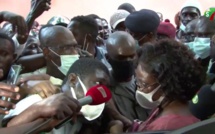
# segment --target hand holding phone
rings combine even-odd
[[[21,66],[19,65],[12,65],[12,66],[9,72],[6,83],[0,83],[0,87],[1,93],[0,91],[0,96],[2,96],[0,102],[0,107],[4,108],[2,109],[0,109],[0,114],[7,114],[9,109],[11,109],[15,107],[15,105],[9,101],[11,101],[11,99],[17,100],[21,97],[20,96],[17,92],[19,91],[19,88],[17,87],[15,87],[16,82],[18,78],[19,74],[21,71]]]

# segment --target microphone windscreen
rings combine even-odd
[[[189,102],[189,107],[191,111],[192,114],[198,118],[202,120],[204,120],[210,118],[215,112],[215,92],[211,90],[211,85],[206,85],[202,87],[197,94],[192,100],[192,101]]]
[[[106,102],[110,100],[112,96],[111,92],[106,86],[102,85],[96,85],[98,86],[94,86],[89,89],[86,94],[86,96],[91,96],[93,101],[90,105],[98,105]]]

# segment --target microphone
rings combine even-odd
[[[78,100],[82,107],[83,106],[88,104],[91,105],[98,105],[106,102],[110,100],[112,96],[110,90],[105,86],[101,85],[97,85],[97,86],[92,87],[87,91],[86,95],[87,96]],[[72,120],[72,115],[68,117],[61,122],[57,125],[56,124],[55,128],[58,129],[64,125],[68,122]]]
[[[86,95],[87,96],[78,100],[82,107],[83,106],[88,104],[91,105],[98,105],[106,102],[110,100],[112,96],[111,92],[110,91],[106,86],[102,85],[97,85],[92,87],[87,91]],[[72,120],[72,115],[63,120],[58,124],[54,127],[57,129],[58,129],[67,123]],[[34,132],[43,126],[49,123],[52,119],[51,117],[50,119],[49,119],[32,130],[27,133],[28,134],[32,134],[30,133]]]
[[[213,86],[209,85],[204,85],[199,91],[195,97],[189,103],[189,108],[192,114],[196,117],[201,120],[204,120],[210,118],[215,112],[215,84],[211,85]]]

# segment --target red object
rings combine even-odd
[[[215,20],[215,12],[211,15],[210,20]]]
[[[94,86],[90,88],[86,94],[86,96],[91,96],[93,100],[93,102],[89,105],[98,105],[106,102],[110,100],[112,96],[111,92],[106,86],[102,85],[96,85],[98,86]]]
[[[160,22],[160,26],[159,24],[157,31],[158,34],[162,34],[167,36],[172,39],[174,39],[176,35],[176,29],[173,25],[173,24],[170,23],[169,19],[167,19],[163,22]]]
[[[145,126],[144,122],[138,123],[139,122],[134,122],[132,126],[131,132],[137,132],[154,131],[167,131],[179,129],[185,127],[189,125],[191,125],[200,121],[200,120],[195,117],[191,115],[168,114],[169,115],[166,115],[159,117],[146,126],[146,127],[144,130],[143,127],[145,127]]]

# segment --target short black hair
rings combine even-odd
[[[89,75],[95,72],[97,68],[98,69],[99,69],[103,71],[108,75],[109,75],[109,72],[106,66],[100,61],[96,59],[90,58],[82,58],[80,59],[73,63],[73,64],[70,68],[65,79],[64,80],[63,84],[67,83],[68,77],[71,73],[73,73],[79,76],[82,80],[88,76]]]
[[[162,40],[156,43],[147,43],[139,50],[138,55],[138,63],[143,67],[145,71],[153,75],[157,79],[166,98],[171,101],[177,100],[183,103],[186,103],[194,97],[194,96],[204,83],[206,77],[202,67],[197,60],[194,59],[194,53],[190,50],[184,45],[174,40],[165,39],[167,40]]]
[[[3,33],[0,32],[0,39],[3,39],[8,40],[11,44],[14,50],[15,53],[16,48],[15,44],[11,37],[10,38],[7,34]]]
[[[133,5],[132,5],[129,3],[125,3],[121,4],[118,8],[118,9],[122,9],[128,11],[130,13],[134,12],[136,10]]]
[[[89,17],[90,17],[94,19],[101,19],[98,15],[94,14],[90,14],[86,16]]]
[[[90,34],[93,38],[95,41],[98,35],[98,26],[96,22],[93,18],[86,16],[77,16],[73,18],[72,17],[71,21],[75,21],[79,22],[79,27],[81,31],[87,34]]]

